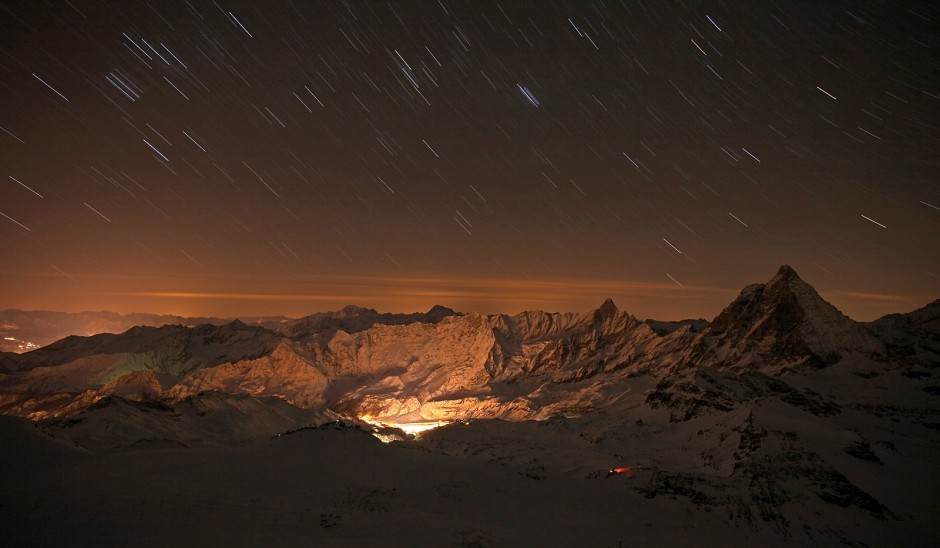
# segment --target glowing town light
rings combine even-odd
[[[419,437],[420,433],[445,425],[450,424],[450,421],[442,421],[444,420],[400,423],[389,421],[381,421],[369,415],[361,415],[359,419],[379,429],[385,428],[398,429],[411,436]],[[377,438],[386,443],[396,440],[395,436],[391,436],[377,430],[375,434]]]
[[[415,435],[425,431],[449,424],[449,422],[443,421],[435,421],[433,422],[420,422],[393,424],[392,426],[399,428],[408,434]]]

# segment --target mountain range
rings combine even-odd
[[[50,458],[65,451],[119,452],[160,450],[185,461],[198,447],[222,459],[257,458],[230,452],[249,443],[269,459],[286,446],[273,435],[319,444],[320,452],[362,443],[347,430],[398,442],[379,457],[407,468],[446,458],[500,463],[531,481],[553,479],[563,499],[581,488],[631,507],[652,529],[628,532],[610,523],[583,537],[610,543],[620,534],[635,542],[683,539],[662,516],[672,516],[741,542],[768,544],[928,544],[938,539],[940,491],[934,470],[940,443],[940,299],[914,311],[860,324],[842,314],[785,265],[768,282],[747,286],[715,319],[665,322],[638,319],[609,301],[586,313],[461,314],[440,306],[420,314],[386,314],[354,306],[301,319],[134,327],[120,334],[70,336],[27,353],[0,355],[0,414],[0,429]],[[392,499],[420,514],[438,516],[443,544],[492,545],[530,543],[508,514],[495,517],[491,528],[469,529],[439,514],[432,497],[393,495],[383,487],[355,503],[330,506],[327,523],[341,511],[354,516],[358,527],[382,527],[364,516],[372,503],[396,513]],[[592,482],[613,465],[634,466],[636,477],[619,492]],[[490,504],[434,471],[423,480],[471,505]],[[450,424],[413,437],[399,430],[418,425]],[[571,510],[571,519],[589,521],[594,502]],[[517,495],[496,489],[493,500],[518,505]],[[344,486],[327,481],[328,471],[314,477],[342,493]],[[340,545],[361,537],[322,537]],[[155,477],[170,473],[154,460]],[[97,465],[87,464],[89,476],[103,473]],[[403,522],[426,521],[395,513]],[[213,507],[210,517],[229,512]]]
[[[590,313],[523,312],[514,316],[463,314],[438,306],[423,314],[387,314],[352,306],[295,320],[278,319],[250,325],[238,320],[223,324],[136,326],[120,334],[70,336],[28,353],[0,355],[0,412],[36,419],[66,417],[83,411],[101,399],[115,394],[129,400],[174,403],[204,392],[273,396],[299,407],[374,418],[390,424],[467,418],[544,419],[556,414],[575,415],[603,404],[608,399],[602,388],[621,379],[644,375],[668,381],[689,371],[707,370],[780,376],[791,370],[819,369],[846,359],[863,359],[887,365],[901,357],[926,368],[940,361],[936,334],[940,300],[908,314],[892,315],[868,324],[856,323],[827,302],[789,266],[783,266],[769,282],[749,286],[711,322],[643,322],[608,300]]]

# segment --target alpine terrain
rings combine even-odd
[[[842,314],[785,265],[768,282],[748,286],[713,320],[654,321],[636,318],[609,300],[587,313],[463,314],[440,306],[419,314],[386,314],[354,306],[301,318],[134,327],[120,334],[70,336],[23,354],[0,353],[0,467],[0,538],[11,545],[129,542],[136,544],[335,545],[594,546],[639,545],[924,545],[940,543],[940,404],[940,299],[914,311],[860,324]]]

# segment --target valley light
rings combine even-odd
[[[359,419],[378,428],[393,428],[398,429],[412,436],[418,437],[420,433],[431,429],[450,424],[450,421],[445,421],[441,420],[435,421],[428,421],[401,423],[389,421],[381,421],[369,415],[361,415]],[[392,441],[391,437],[384,435],[378,438],[384,442]]]
[[[408,434],[417,435],[422,432],[449,424],[447,421],[435,421],[431,422],[420,422],[392,424],[393,427],[399,428]]]

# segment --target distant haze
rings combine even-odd
[[[26,294],[10,298],[5,304],[15,307],[75,312],[90,310],[108,310],[126,314],[138,312],[193,317],[243,318],[257,316],[276,316],[301,317],[312,313],[339,309],[350,303],[389,312],[423,312],[438,304],[466,312],[513,314],[527,310],[575,312],[593,309],[607,298],[613,298],[621,308],[640,318],[671,320],[694,318],[712,319],[740,291],[740,287],[679,286],[668,279],[664,282],[632,283],[609,280],[528,280],[453,278],[360,278],[330,280],[326,285],[332,292],[308,293],[302,290],[310,284],[290,280],[278,292],[262,293],[206,291],[130,291],[74,293],[60,292],[53,287],[39,295]],[[904,312],[922,306],[937,296],[926,295],[905,296],[855,293],[822,289],[820,293],[847,315],[859,321],[868,321],[889,313]]]

